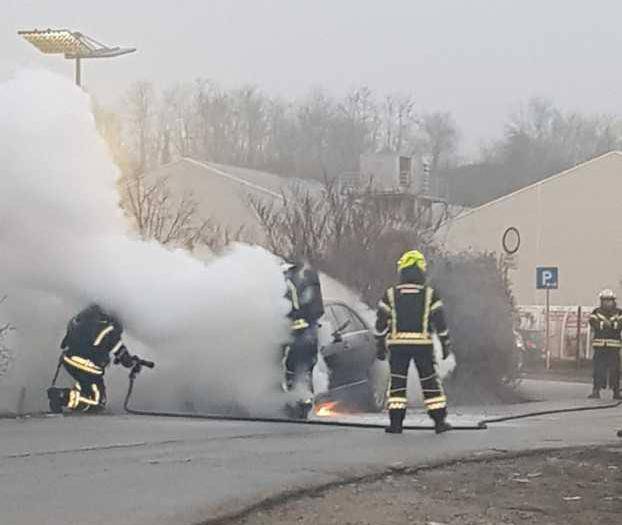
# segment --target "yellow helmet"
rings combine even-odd
[[[425,258],[422,253],[417,250],[411,250],[404,253],[400,258],[397,263],[397,268],[399,272],[407,268],[414,266],[418,267],[422,272],[426,272],[426,262]]]

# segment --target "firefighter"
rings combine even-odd
[[[91,304],[68,322],[66,334],[60,346],[63,351],[61,355],[61,363],[64,368],[76,382],[74,388],[62,388],[52,387],[47,390],[51,413],[61,413],[63,408],[71,410],[97,412],[103,410],[106,404],[106,390],[104,380],[105,369],[113,356],[113,362],[131,369],[139,360],[130,354],[121,339],[123,328],[117,319],[103,310],[99,305]]]
[[[290,303],[291,307],[288,317],[291,323],[291,340],[283,349],[284,379],[283,390],[289,392],[300,388],[304,397],[293,404],[287,404],[286,410],[291,417],[306,418],[313,405],[313,393],[312,372],[317,361],[318,347],[318,321],[324,315],[324,310],[320,282],[317,272],[306,265],[299,263],[284,263],[283,268],[286,284],[286,298]]]
[[[399,284],[388,288],[378,305],[376,325],[376,334],[378,349],[378,359],[385,360],[388,352],[391,372],[391,380],[388,403],[390,423],[385,432],[397,434],[401,433],[407,405],[407,376],[410,363],[413,359],[419,376],[425,404],[428,414],[435,423],[435,430],[437,434],[450,430],[451,426],[446,422],[447,408],[447,400],[437,372],[433,344],[432,335],[435,331],[442,345],[443,360],[447,358],[451,353],[449,334],[443,311],[443,305],[436,291],[426,283],[426,262],[424,256],[416,249],[404,253],[398,262]]]
[[[595,399],[600,399],[600,390],[607,388],[607,384],[612,390],[614,399],[622,399],[620,395],[620,350],[622,346],[621,336],[622,328],[622,311],[617,307],[615,293],[607,288],[600,293],[600,306],[593,310],[590,316],[590,323],[593,334],[593,390],[588,398]]]

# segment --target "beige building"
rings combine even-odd
[[[605,287],[614,289],[620,296],[622,283],[622,152],[614,151],[579,165],[559,174],[474,209],[464,212],[439,232],[439,239],[450,251],[483,250],[502,253],[502,235],[509,226],[519,229],[521,242],[515,261],[516,268],[508,272],[518,304],[536,305],[545,303],[545,292],[536,288],[536,266],[555,266],[559,268],[559,289],[551,292],[551,305],[590,305],[596,303],[598,292]]]

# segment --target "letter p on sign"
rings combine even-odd
[[[536,285],[537,289],[558,289],[558,278],[559,274],[558,267],[537,267],[536,276]]]

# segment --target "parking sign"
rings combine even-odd
[[[536,285],[537,289],[557,289],[559,284],[558,280],[559,274],[558,267],[537,267],[536,270]]]

